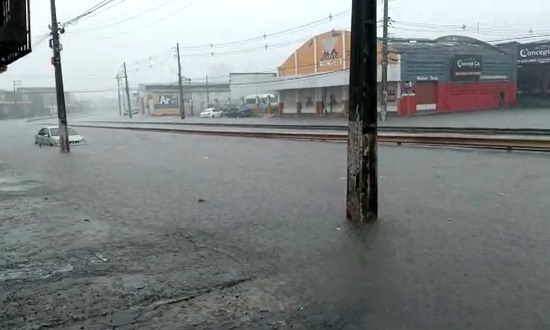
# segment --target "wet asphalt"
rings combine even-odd
[[[0,123],[0,288],[0,329],[468,329],[550,329],[550,255],[550,228],[547,198],[550,180],[549,155],[380,146],[380,222],[358,228],[348,227],[344,218],[345,197],[346,147],[342,144],[228,138],[81,128],[89,144],[73,148],[72,154],[62,155],[54,148],[36,148],[32,140],[37,124],[12,121]]]

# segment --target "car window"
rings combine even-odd
[[[38,133],[38,135],[42,135],[41,136],[45,135],[46,131],[46,129],[41,129]]]
[[[57,128],[54,128],[50,129],[50,134],[52,137],[56,137],[59,136],[59,129]]]

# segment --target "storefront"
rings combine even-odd
[[[535,43],[518,45],[517,53],[518,75],[518,91],[523,94],[545,96],[550,93],[550,42],[545,42],[541,43]]]
[[[416,108],[417,112],[426,111],[438,112],[463,111],[499,108],[513,105],[516,101],[515,66],[515,58],[493,46],[472,38],[451,36],[432,40],[408,40],[392,43],[392,47],[401,55],[401,75],[404,83],[410,83],[411,89],[415,96]]]

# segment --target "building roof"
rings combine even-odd
[[[229,73],[230,77],[232,75],[274,75],[276,76],[277,74],[274,69],[274,72],[233,72]]]
[[[54,87],[19,87],[16,89],[23,91],[33,92],[40,93],[54,93],[56,92],[56,88]]]
[[[462,36],[450,35],[434,39],[427,39],[423,38],[417,39],[392,39],[388,42],[398,53],[415,52],[424,51],[429,52],[436,51],[452,53],[469,52],[475,52],[481,49],[500,53],[504,52],[496,46],[474,38]]]

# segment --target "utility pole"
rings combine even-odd
[[[207,108],[208,108],[210,104],[209,89],[208,73],[207,75],[206,73],[206,92]]]
[[[129,114],[129,118],[132,119],[133,117],[131,101],[129,88],[127,70],[125,61],[123,64],[125,83],[125,87],[127,99],[128,109]]]
[[[121,80],[120,74],[118,74],[116,75],[117,85],[117,92],[118,102],[119,116],[122,116],[122,112],[121,95],[121,91],[120,78]]]
[[[389,0],[383,0],[383,28],[382,51],[382,60],[381,67],[382,65],[381,82],[381,103],[382,101],[381,117],[382,121],[386,121],[387,117],[387,111],[388,89],[388,61],[389,63],[388,54],[388,28],[389,22],[388,11],[389,13],[388,4]]]
[[[181,63],[180,50],[179,43],[177,43],[176,49],[177,53],[178,71],[178,75],[179,95],[180,117],[181,119],[185,119],[184,97],[183,94],[183,84],[181,67]]]
[[[14,111],[17,113],[19,109],[18,109],[19,107],[17,102],[18,102],[17,86],[20,86],[21,82],[22,81],[14,80],[13,83],[13,95],[14,101],[13,99],[14,105]]]
[[[377,43],[376,23],[377,0],[353,0],[352,7],[351,42],[349,99],[349,112],[347,186],[347,202],[346,215],[349,220],[355,223],[376,221],[378,214],[377,155]]]
[[[190,78],[189,80],[189,84],[190,106],[190,113],[192,118],[194,115],[194,106],[193,99],[192,86],[192,82]]]
[[[57,102],[57,109],[59,125],[60,151],[66,153],[70,152],[67,117],[65,100],[62,69],[61,59],[61,55],[60,55],[62,47],[58,36],[65,31],[63,27],[60,28],[57,20],[56,5],[55,0],[51,0],[51,33],[52,37],[51,42],[51,46],[53,50],[53,54],[52,63],[55,69],[56,96]]]

